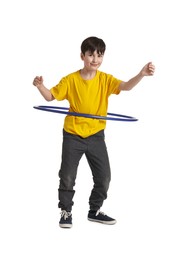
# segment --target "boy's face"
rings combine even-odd
[[[84,67],[88,69],[89,70],[95,71],[96,70],[99,68],[103,61],[103,56],[105,55],[101,54],[98,54],[96,49],[92,54],[90,51],[86,51],[84,56],[83,52],[82,54],[81,52],[81,58],[84,62]]]

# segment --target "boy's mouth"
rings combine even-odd
[[[91,66],[95,66],[95,67],[99,65],[96,63],[91,63]]]

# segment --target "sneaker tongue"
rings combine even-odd
[[[71,216],[71,212],[68,212],[64,210],[61,212],[61,217],[65,217],[63,218],[66,219],[70,216]]]
[[[99,209],[96,213],[96,217],[97,216],[100,214],[105,216],[105,213],[100,211]]]

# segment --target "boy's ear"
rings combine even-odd
[[[80,55],[82,61],[84,58],[84,54],[82,53]]]

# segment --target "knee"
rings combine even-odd
[[[102,181],[102,185],[104,189],[104,190],[108,190],[111,179],[110,176],[108,176]]]
[[[73,188],[75,185],[75,178],[71,178],[73,177],[71,175],[67,175],[59,173],[60,181],[60,187],[58,188],[65,190],[73,190]]]
[[[108,190],[111,179],[111,177],[110,173],[108,174],[107,174],[102,177],[98,176],[98,178],[94,178],[94,184],[99,187],[103,188],[102,189],[107,191]]]

